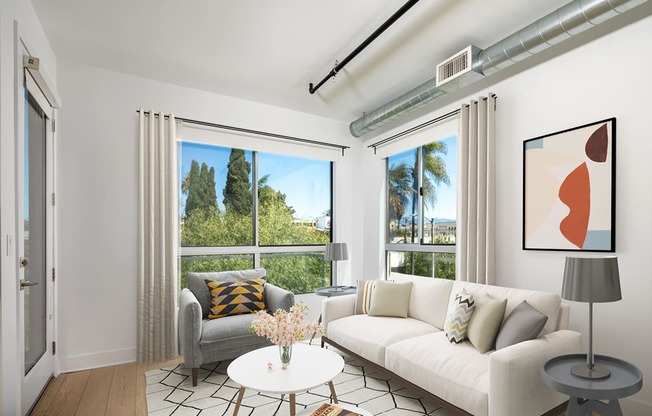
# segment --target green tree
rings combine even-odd
[[[405,209],[411,198],[416,192],[412,186],[411,173],[411,168],[404,162],[398,165],[393,165],[388,172],[388,207],[391,220],[393,218],[397,227],[405,213]]]
[[[251,169],[251,163],[246,161],[244,150],[235,148],[231,150],[227,167],[227,172],[226,185],[223,191],[224,198],[223,203],[226,210],[242,215],[250,215],[252,212],[252,198],[250,177]]]
[[[199,163],[194,159],[191,163],[191,167],[184,180],[181,187],[183,193],[186,197],[184,218],[188,218],[191,212],[201,205],[201,184]]]
[[[262,182],[259,209],[259,233],[261,244],[279,245],[306,244],[324,244],[331,240],[327,232],[293,225],[294,210],[285,203],[285,195]],[[181,246],[235,246],[252,244],[252,215],[241,216],[230,212],[220,212],[216,215],[210,215],[200,210],[194,210],[181,226]],[[296,293],[308,293],[328,283],[330,272],[329,264],[323,260],[323,253],[277,253],[263,254],[260,266],[266,268],[269,282]],[[239,270],[253,267],[253,256],[245,254],[207,257],[202,256],[186,258],[181,262],[181,284],[185,285],[185,274],[190,271],[210,271]]]
[[[200,210],[206,213],[216,213],[218,209],[215,187],[215,171],[213,167],[209,169],[206,163],[202,163],[201,168],[196,160],[191,161],[191,168],[181,185],[181,189],[186,198],[184,218],[189,218],[191,213],[195,210]]]

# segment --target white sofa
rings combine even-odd
[[[543,363],[553,356],[581,352],[581,334],[567,329],[569,320],[569,306],[562,303],[558,294],[407,275],[392,273],[389,280],[413,282],[407,318],[386,317],[355,314],[355,295],[325,298],[322,305],[322,318],[327,330],[324,342],[389,371],[394,377],[416,387],[456,413],[480,416],[519,416],[555,414],[568,398],[548,388],[541,380],[540,369]],[[484,294],[507,299],[505,318],[523,300],[549,317],[538,338],[481,354],[467,341],[460,344],[451,344],[445,336],[443,329],[449,304],[463,288],[477,299]]]

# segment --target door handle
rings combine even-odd
[[[33,282],[27,281],[23,279],[20,279],[20,290],[25,290],[22,288],[26,287],[33,286],[38,284],[38,282]]]
[[[28,262],[29,264],[28,258],[24,257],[21,257],[20,260],[20,267],[23,268],[28,266]]]

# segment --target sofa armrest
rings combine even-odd
[[[203,363],[199,346],[202,332],[202,311],[200,303],[189,289],[183,289],[180,294],[179,305],[179,337],[181,352],[184,358],[184,366],[190,368],[196,368]]]
[[[569,398],[549,388],[543,383],[541,375],[541,366],[548,360],[556,356],[580,352],[581,348],[581,334],[570,330],[560,330],[532,340],[519,343],[491,353],[489,363],[489,416],[514,416],[541,415],[562,403]]]
[[[279,309],[283,309],[287,311],[295,304],[294,294],[291,292],[269,283],[266,283],[264,292],[266,308],[272,313]]]
[[[350,295],[336,296],[327,298],[322,301],[322,324],[327,328],[328,323],[337,319],[355,314],[355,303],[356,297],[355,293]]]

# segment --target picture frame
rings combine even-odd
[[[578,251],[589,252],[615,252],[615,234],[616,124],[616,118],[614,117],[523,141],[523,221],[522,244],[524,250]]]

